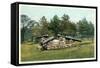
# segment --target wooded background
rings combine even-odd
[[[82,19],[77,22],[74,22],[70,20],[70,16],[66,14],[65,14],[61,17],[60,17],[56,15],[55,14],[51,20],[49,22],[45,16],[41,17],[39,21],[34,20],[32,19],[28,16],[23,14],[22,16],[21,14],[21,42],[23,43],[25,41],[32,41],[37,42],[37,37],[41,37],[43,35],[48,34],[50,36],[57,36],[57,34],[61,34],[63,37],[66,36],[71,36],[77,38],[82,38],[80,39],[85,38],[94,38],[94,25],[91,21],[87,21],[87,19],[85,18]]]

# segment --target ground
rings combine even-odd
[[[38,48],[39,44],[33,44],[30,42],[21,44],[21,59],[22,63],[24,61],[34,61],[47,60],[62,59],[69,59],[84,58],[90,58],[94,57],[94,42],[92,41],[87,40],[89,41],[85,41],[78,44],[74,47],[65,48],[63,49],[49,50],[42,51],[39,49]]]

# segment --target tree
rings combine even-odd
[[[21,15],[21,27],[24,28],[27,24],[30,19],[27,15]]]
[[[32,28],[32,32],[33,36],[37,37],[41,36],[41,30],[40,25],[37,21]]]
[[[32,35],[33,37],[32,33],[32,29],[36,22],[37,21],[32,20],[26,15],[21,15],[21,42],[27,41],[31,40],[29,41],[32,41]]]
[[[72,22],[69,23],[69,29],[68,30],[69,34],[68,32],[69,35],[74,37],[75,35],[76,37],[76,32],[77,28],[76,30],[76,24]]]
[[[90,36],[90,37],[94,37],[94,25],[90,20],[89,25],[89,32],[88,32]]]
[[[65,14],[64,14],[61,19],[60,30],[61,28],[61,33],[64,34],[68,33],[69,24],[68,26],[69,20],[69,16]]]
[[[41,30],[40,33],[42,35],[49,34],[50,31],[48,29],[49,24],[45,16],[44,15],[41,19],[40,17],[40,22],[39,20]]]
[[[69,35],[74,36],[76,32],[76,24],[70,21],[70,19],[69,15],[64,14],[61,19],[61,25],[60,30],[61,28],[61,33],[64,35]]]
[[[27,26],[26,32],[25,30],[25,35],[26,41],[33,41],[33,30],[32,30],[35,25],[37,22],[33,20],[30,20],[27,25],[26,28]]]
[[[22,42],[25,40],[24,33],[25,35],[26,25],[30,19],[27,15],[21,15],[21,42]]]
[[[86,38],[94,35],[94,27],[92,23],[91,22],[89,23],[86,19],[85,17],[84,19],[80,20],[77,24],[79,29],[78,30],[81,36],[82,37],[86,37]]]
[[[51,18],[51,21],[49,25],[49,30],[51,30],[54,35],[54,36],[58,36],[56,35],[59,34],[61,32],[60,27],[60,20],[58,16],[56,14],[53,18],[52,20]]]

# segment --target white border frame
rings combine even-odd
[[[75,61],[88,60],[96,60],[96,43],[97,39],[96,38],[96,34],[95,34],[94,39],[95,39],[94,42],[95,42],[94,45],[95,45],[94,50],[94,58],[88,58],[74,59],[66,59],[52,60],[48,60],[42,61],[44,60],[40,61],[29,61],[21,62],[21,44],[20,46],[21,42],[21,36],[20,35],[21,31],[20,30],[21,26],[20,25],[21,21],[20,20],[21,20],[20,15],[21,15],[20,10],[20,5],[27,5],[25,6],[29,5],[27,6],[31,5],[29,6],[34,6],[34,3],[33,5],[28,4],[30,5],[26,4],[19,4],[19,11],[18,9],[19,12],[19,64],[24,64],[37,63],[44,63],[48,62],[46,63],[51,62],[57,62],[70,61]],[[94,25],[95,28],[95,32],[93,32],[96,33],[96,22]],[[35,5],[35,6],[39,6],[39,7],[44,5]],[[77,7],[80,8],[84,8],[82,7]],[[44,6],[47,7],[49,6]],[[52,7],[54,7],[53,5]],[[77,8],[76,6],[75,8]],[[92,9],[91,7],[90,9]],[[68,5],[68,7],[69,7],[69,6]],[[96,10],[96,9],[95,8],[95,10]],[[96,16],[95,15],[95,17],[96,17]],[[95,21],[96,21],[96,20],[95,19]]]

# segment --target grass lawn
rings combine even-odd
[[[47,60],[62,59],[69,59],[84,58],[90,58],[94,57],[94,43],[91,41],[86,41],[82,42],[76,45],[76,47],[73,47],[61,49],[56,50],[58,49],[54,50],[48,50],[42,51],[37,48],[38,45],[39,47],[39,44],[24,43],[21,45],[21,59],[22,63],[24,61],[32,61]]]

